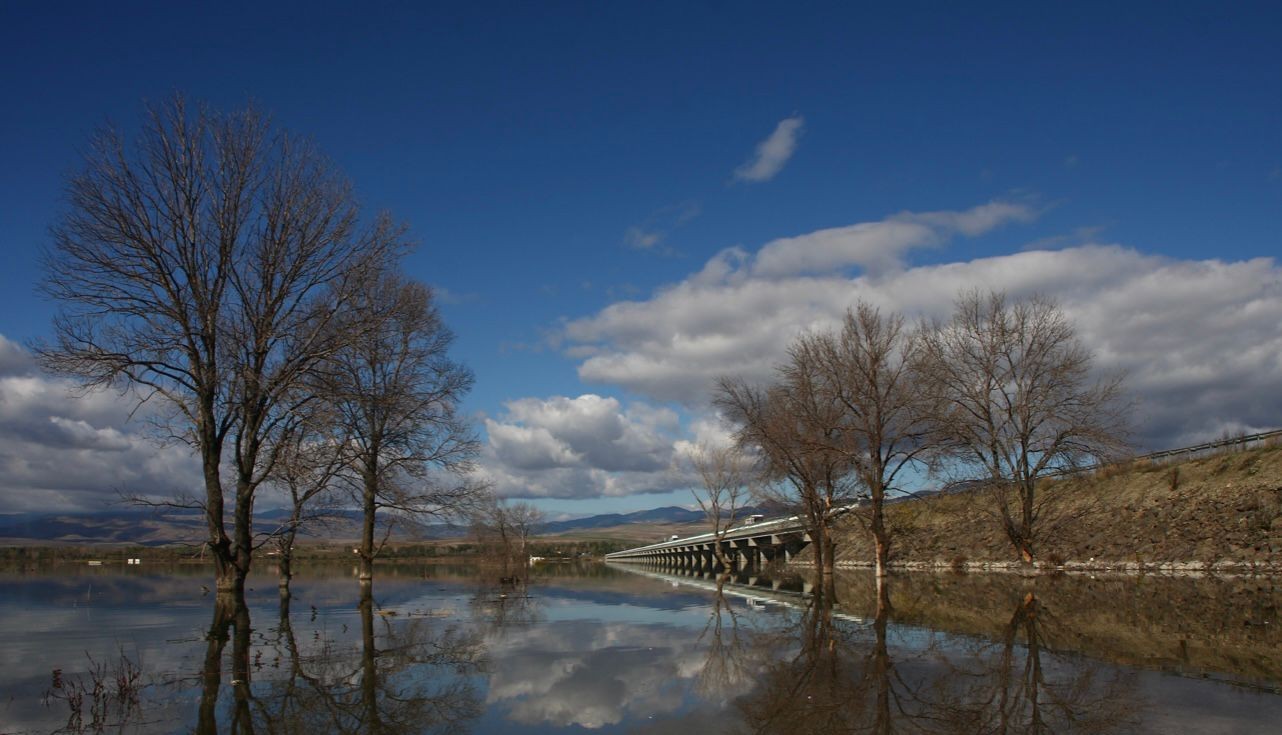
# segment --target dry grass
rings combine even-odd
[[[1052,558],[1070,563],[1097,560],[1152,563],[1185,562],[1252,564],[1282,563],[1282,447],[1260,447],[1177,462],[1134,462],[1107,467],[1091,474],[1043,482],[1039,490],[1048,503],[1048,515],[1062,520],[1040,539],[1037,549],[1042,560]],[[888,508],[888,519],[893,531],[892,561],[931,562],[946,566],[959,556],[973,562],[1014,562],[1015,554],[991,511],[991,499],[978,492],[938,496],[896,504]],[[846,526],[838,559],[856,562],[871,558],[871,544],[858,527]]]

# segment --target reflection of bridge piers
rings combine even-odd
[[[785,573],[777,575],[757,575],[741,573],[726,577],[719,571],[678,570],[670,568],[663,568],[651,563],[630,563],[618,565],[622,569],[644,576],[712,591],[717,590],[743,598],[753,604],[778,603],[791,607],[802,607],[801,599],[813,594],[813,584],[801,577]],[[834,617],[850,619],[860,622],[864,619],[845,613],[834,613]],[[646,567],[657,567],[647,571]]]
[[[731,529],[719,535],[711,533],[682,538],[677,538],[651,545],[608,554],[607,560],[644,564],[655,568],[700,573],[717,573],[727,571],[738,573],[758,573],[773,562],[787,563],[811,542],[811,537],[800,517],[789,518],[750,524]],[[730,568],[725,570],[718,561],[717,548]]]

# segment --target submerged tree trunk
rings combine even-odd
[[[233,640],[232,683],[236,703],[233,713],[234,727],[240,731],[249,732],[245,727],[249,725],[249,655],[251,639],[249,612],[242,595],[218,595],[215,599],[213,621],[206,637],[208,642],[201,674],[201,700],[198,708],[196,732],[200,735],[217,735],[220,731],[217,721],[218,702],[222,679],[222,658],[229,640]]]
[[[219,731],[217,723],[217,705],[221,683],[222,655],[226,644],[230,637],[230,628],[232,621],[232,614],[216,597],[215,604],[214,619],[207,636],[207,647],[203,666],[201,672],[201,700],[198,708],[196,734],[201,735],[217,735]]]
[[[361,698],[363,710],[362,727],[364,732],[382,732],[381,717],[378,706],[378,689],[379,685],[378,654],[375,644],[372,591],[370,585],[362,584],[359,608],[362,627],[362,655]]]
[[[250,655],[251,645],[251,631],[249,610],[242,600],[236,611],[233,620],[233,640],[232,675],[233,704],[232,717],[233,723],[231,732],[253,733],[253,713],[250,705],[252,700]]]
[[[872,733],[889,733],[893,731],[892,688],[892,681],[894,665],[889,655],[887,643],[887,630],[891,607],[889,596],[889,586],[881,575],[877,577],[877,607],[873,625],[875,640],[871,663],[872,673],[876,681],[875,704],[875,716]]]

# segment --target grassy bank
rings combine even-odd
[[[1038,489],[1047,502],[1042,523],[1043,534],[1036,548],[1041,566],[1131,571],[1282,571],[1282,448],[1270,447],[1220,454],[1177,463],[1135,462],[1080,476],[1044,482]],[[994,500],[983,491],[930,497],[892,504],[886,510],[893,537],[890,563],[898,567],[995,568],[1016,564],[1017,558],[994,512]],[[874,553],[864,518],[848,518],[839,529],[838,563],[846,567],[868,564]]]

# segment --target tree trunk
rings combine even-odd
[[[834,572],[834,565],[833,554],[834,546],[827,523],[826,519],[820,518],[815,525],[814,536],[812,543],[814,547],[816,568],[819,573],[824,576],[831,576]]]
[[[243,594],[246,578],[250,572],[253,541],[253,486],[244,479],[237,482],[237,495],[233,515],[234,522],[232,555],[233,589],[239,594]]]
[[[202,428],[202,466],[205,491],[206,518],[209,537],[207,543],[215,568],[215,589],[220,594],[234,594],[237,589],[234,558],[231,547],[231,542],[226,533],[224,518],[225,509],[220,472],[220,460],[221,450],[217,447],[215,434]],[[212,418],[202,418],[203,423],[211,422]]]
[[[519,559],[521,566],[521,574],[522,582],[528,584],[530,569],[531,565],[527,551],[527,538],[523,532],[520,536],[520,542]]]
[[[873,516],[870,524],[875,546],[875,574],[879,581],[889,573],[887,569],[890,544],[889,534],[884,521],[883,510],[880,501],[874,501]]]
[[[1034,562],[1033,537],[1035,488],[1030,480],[1024,488],[1021,494],[1021,526],[1020,530],[1021,542],[1019,550],[1022,562],[1027,566],[1032,566]]]
[[[289,586],[292,579],[292,551],[297,531],[297,514],[291,520],[290,529],[286,531],[278,542],[279,559],[277,568],[278,572],[278,585],[282,598],[289,598]]]
[[[359,553],[360,561],[359,578],[362,583],[371,582],[373,578],[373,564],[375,552],[375,536],[377,480],[373,472],[365,472],[362,502],[362,528],[361,543]]]

